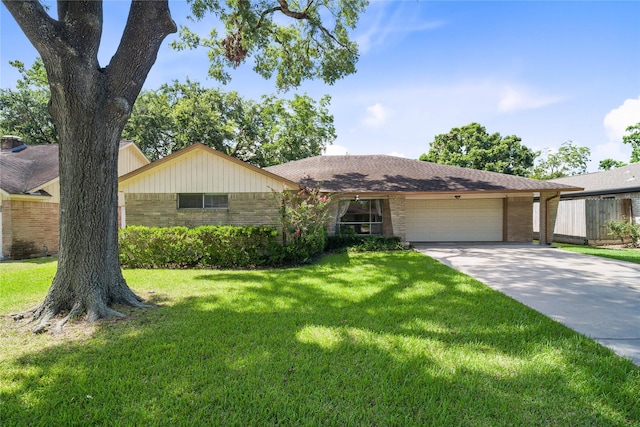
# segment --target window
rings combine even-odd
[[[383,200],[364,200],[346,201],[344,200],[340,202],[338,216],[338,222],[340,233],[347,233],[381,235],[383,234],[383,225],[382,212]]]
[[[191,193],[185,193],[181,194],[178,194],[178,209],[228,209],[228,195],[224,194],[213,194]]]

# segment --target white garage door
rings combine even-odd
[[[442,242],[503,241],[503,199],[437,200],[414,200],[408,199],[406,203],[406,239],[411,242]]]

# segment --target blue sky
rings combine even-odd
[[[414,158],[425,152],[436,135],[475,121],[485,126],[490,133],[520,136],[526,145],[534,149],[555,148],[567,140],[592,149],[590,171],[595,171],[599,160],[609,157],[628,162],[631,149],[620,141],[626,127],[640,121],[640,1],[493,1],[372,1],[353,36],[360,44],[361,56],[356,73],[330,86],[317,82],[308,82],[297,90],[318,98],[327,93],[333,97],[331,107],[338,137],[328,152],[334,154],[391,154]],[[209,86],[218,86],[217,82],[206,78],[208,62],[204,51],[175,52],[169,46],[171,35],[163,46],[144,88],[151,89],[171,80],[195,79]],[[0,84],[4,88],[13,86],[18,76],[7,62],[15,58],[30,64],[37,54],[4,7],[0,6]],[[128,1],[106,1],[103,43],[101,61],[104,66],[116,49],[128,10]],[[232,72],[233,80],[227,87],[250,99],[276,91],[273,82],[261,80],[247,64]],[[171,1],[171,9],[177,24],[186,24],[187,7],[183,1]],[[205,34],[215,20],[190,25]]]

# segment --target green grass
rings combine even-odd
[[[2,427],[18,425],[187,425],[467,425],[482,426],[519,425],[640,426],[640,369],[601,346],[476,281],[416,252],[332,254],[313,266],[284,270],[257,271],[163,270],[129,270],[124,272],[130,286],[159,305],[159,309],[131,310],[128,320],[98,322],[91,336],[71,323],[65,336],[29,334],[25,327],[16,330],[5,317],[0,328],[0,420]],[[42,298],[55,271],[55,264],[25,264],[2,273],[2,313],[14,312]]]
[[[614,259],[640,264],[640,249],[633,249],[603,248],[588,246],[554,242],[553,245],[563,250]]]

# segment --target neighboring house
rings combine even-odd
[[[274,193],[286,190],[297,190],[301,187],[296,183],[210,148],[200,143],[196,143],[119,178],[119,191],[125,193],[125,220],[122,225],[139,225],[153,227],[215,225],[281,225],[280,215]]]
[[[611,170],[560,178],[549,181],[561,184],[583,187],[583,191],[574,192],[562,195],[558,210],[558,216],[554,231],[554,240],[564,242],[586,244],[615,243],[619,242],[609,235],[606,223],[610,220],[633,220],[636,224],[640,224],[640,163],[633,163],[629,165]],[[534,205],[534,215],[537,208]]]
[[[539,228],[552,230],[560,192],[582,190],[578,187],[479,170],[470,169],[383,155],[346,155],[342,156],[318,156],[266,168],[268,171],[308,187],[320,186],[323,191],[334,193],[336,198],[333,208],[333,220],[329,228],[330,233],[349,231],[361,234],[397,235],[407,242],[531,242],[533,233],[532,225],[532,209],[534,194],[539,193],[544,206],[544,214],[539,220]],[[549,244],[551,235],[543,232],[541,244]]]
[[[59,188],[58,145],[25,145],[16,137],[2,137],[0,159],[0,258],[19,258],[57,253],[59,240],[59,207],[60,193]],[[150,162],[133,142],[120,143],[118,170],[119,176]],[[119,213],[121,213],[124,200],[123,196],[119,195]]]

